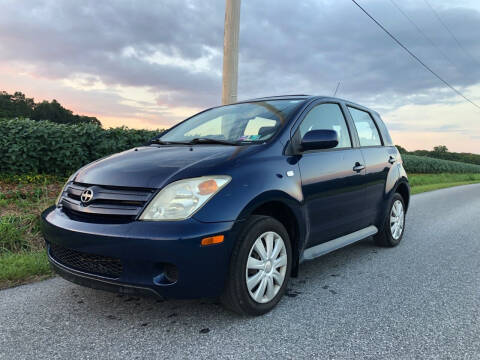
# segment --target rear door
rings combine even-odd
[[[379,216],[384,207],[385,192],[387,179],[392,164],[396,161],[395,156],[391,154],[390,147],[385,146],[386,139],[382,138],[379,127],[371,113],[368,110],[355,107],[351,105],[347,105],[348,112],[354,125],[357,134],[361,152],[364,159],[366,167],[365,180],[365,211],[366,219],[369,223],[366,226],[373,224],[376,220],[377,216]]]
[[[299,168],[301,175],[305,209],[309,224],[308,231],[307,247],[321,243],[361,229],[363,221],[364,197],[364,191],[363,186],[365,171],[362,166],[363,161],[360,149],[352,146],[351,130],[346,121],[344,112],[340,104],[333,102],[316,104],[310,109],[296,129],[292,140],[298,144],[307,131],[313,130],[328,129],[337,131],[339,139],[338,147],[331,149],[307,151],[302,153],[299,160]]]

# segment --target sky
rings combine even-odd
[[[104,127],[125,126],[133,128],[166,128],[205,108],[220,105],[225,1],[221,0],[92,1],[0,0],[0,89],[8,92],[21,91],[38,101],[57,99],[61,104],[79,114],[98,117]],[[244,0],[241,7],[238,99],[242,100],[266,95],[297,94],[332,95],[339,81],[338,96],[372,108],[380,113],[391,132],[394,142],[410,150],[431,148],[443,143],[452,151],[480,153],[480,109],[465,101],[417,63],[349,0],[298,0],[294,2],[273,0]],[[360,4],[433,70],[474,102],[480,105],[480,0],[357,0]]]

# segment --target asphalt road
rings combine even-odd
[[[449,358],[480,359],[480,184],[441,190],[413,196],[407,219],[407,228],[402,244],[394,249],[376,248],[370,239],[302,265],[299,278],[291,281],[288,294],[274,311],[260,318],[243,318],[230,313],[210,300],[160,302],[154,299],[127,297],[83,288],[57,278],[0,292],[0,359],[117,359],[146,358],[150,359],[181,358],[209,359],[220,358],[361,358],[378,359]]]

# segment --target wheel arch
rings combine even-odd
[[[397,183],[397,184],[395,188],[395,193],[399,193],[402,197],[404,201],[405,205],[405,211],[407,211],[409,206],[410,200],[410,187],[407,180],[402,180]]]
[[[305,235],[305,222],[300,203],[285,193],[275,191],[265,193],[253,200],[243,209],[239,218],[242,222],[252,215],[263,215],[273,217],[285,226],[291,240],[293,256],[292,274],[295,278],[298,274],[298,268],[301,251],[304,247]]]
[[[383,228],[383,224],[387,215],[390,202],[395,193],[399,193],[402,197],[404,201],[405,205],[405,212],[407,212],[410,201],[410,189],[408,177],[399,175],[395,180],[391,179],[390,186],[387,181],[387,186],[385,189],[384,201],[380,210],[375,220],[375,224],[379,230]]]

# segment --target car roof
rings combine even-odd
[[[250,99],[239,101],[240,102],[260,101],[277,100],[299,99],[303,99],[307,100],[308,99],[315,98],[315,96],[303,94],[294,94],[292,95],[286,95],[268,96]]]
[[[345,99],[335,97],[315,95],[297,94],[290,95],[286,95],[268,96],[263,97],[244,100],[237,102],[240,103],[256,101],[282,100],[292,100],[296,99],[296,100],[300,99],[307,100],[316,100],[339,101],[344,102],[349,105],[360,108],[360,109],[364,109],[373,113],[378,114],[377,112],[367,107],[353,102]]]

